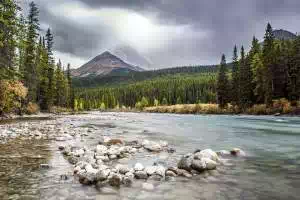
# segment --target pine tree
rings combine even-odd
[[[235,44],[233,53],[232,72],[232,78],[231,89],[232,87],[231,94],[231,100],[233,105],[237,105],[239,101],[239,80],[239,63],[238,58],[237,47]]]
[[[272,28],[269,22],[267,25],[266,32],[264,37],[264,41],[262,53],[264,68],[264,82],[265,100],[265,104],[267,104],[267,106],[271,106],[272,105],[273,91],[273,76],[272,71],[273,73],[274,55],[274,37]]]
[[[28,89],[28,101],[36,102],[37,86],[37,70],[35,62],[36,55],[36,42],[38,34],[39,28],[39,18],[38,20],[39,11],[35,3],[31,1],[30,5],[30,9],[28,17],[28,30],[26,42],[25,58],[24,63],[24,69],[25,67],[24,76],[24,81],[25,85]]]
[[[227,67],[225,55],[223,53],[220,65],[220,68],[218,73],[217,84],[217,102],[221,108],[223,108],[227,105],[228,101],[229,103],[228,98],[229,100],[228,95],[229,89],[228,91],[229,85],[229,83],[227,73]]]
[[[252,104],[252,100],[251,102],[253,89],[252,86],[252,80],[250,64],[249,66],[246,62],[244,47],[242,46],[241,50],[240,69],[240,107],[243,109],[245,109],[251,106]]]
[[[74,91],[72,83],[71,71],[71,67],[70,63],[68,63],[67,68],[67,76],[68,84],[69,92],[68,103],[68,107],[74,109],[74,102],[75,98],[74,95]]]
[[[46,36],[46,40],[47,46],[46,44],[47,52],[47,58],[48,70],[47,75],[48,79],[47,94],[47,103],[48,109],[52,107],[54,102],[55,83],[54,71],[55,71],[54,67],[53,48],[53,44],[54,44],[53,40],[53,36],[51,32],[50,27],[47,31]]]
[[[253,91],[255,96],[256,102],[257,103],[261,104],[264,103],[265,98],[264,95],[265,94],[264,89],[264,67],[261,56],[262,57],[261,53],[258,53],[254,55],[251,65],[252,72],[254,76],[253,82],[254,86],[254,91]]]
[[[19,8],[14,0],[7,0],[3,1],[4,0],[0,1],[0,78],[11,78],[14,76],[15,68],[15,63],[14,65],[15,57],[16,43],[15,38],[17,34],[17,26],[18,22],[17,13]]]

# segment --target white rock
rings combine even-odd
[[[117,167],[115,167],[119,173],[123,174],[127,174],[125,173],[130,172],[130,168],[128,166],[119,164],[117,165],[115,166]]]
[[[163,147],[167,147],[168,146],[168,142],[164,141],[160,140],[162,141],[159,141],[159,144]]]
[[[217,165],[218,164],[214,161],[208,158],[202,158],[202,161],[204,161],[206,165],[206,169],[211,170],[212,170],[216,169]]]
[[[146,173],[150,176],[154,174],[157,170],[157,166],[147,166],[145,169]]]
[[[143,183],[143,186],[142,184],[143,189],[149,191],[153,191],[154,189],[154,188],[153,184],[147,183]]]
[[[240,149],[238,148],[234,148],[229,152],[233,155],[238,156],[246,156],[246,153]]]
[[[81,169],[81,167],[80,166],[76,166],[74,169],[74,174],[78,173]]]
[[[107,136],[103,136],[103,141],[104,143],[108,143],[111,139],[111,138]]]
[[[104,155],[107,151],[107,147],[103,145],[97,145],[96,149],[96,153],[100,155],[100,154]]]
[[[135,172],[136,171],[140,171],[144,170],[144,166],[140,163],[136,163],[134,167]]]
[[[80,150],[76,150],[74,154],[75,156],[80,157],[85,154],[85,151],[82,149],[78,149]]]
[[[165,175],[166,169],[162,166],[157,166],[156,170],[154,174],[158,175],[162,177],[166,176]]]
[[[96,176],[96,180],[99,181],[103,181],[107,179],[111,172],[111,170],[109,169],[103,169],[105,170],[101,170],[97,172]]]
[[[217,154],[217,153],[210,149],[204,149],[206,150],[202,150],[202,151],[198,153],[201,154],[202,154],[203,158],[208,158],[216,162],[220,161],[219,160],[219,158]]]

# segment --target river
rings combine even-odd
[[[175,180],[169,181],[154,182],[154,191],[146,191],[141,187],[142,181],[137,181],[130,187],[122,187],[118,189],[110,187],[105,187],[99,190],[94,187],[83,186],[72,176],[73,168],[65,159],[58,150],[58,142],[51,140],[20,140],[16,139],[0,145],[0,199],[46,199],[50,200],[59,199],[97,199],[220,199],[245,199],[249,200],[268,199],[288,200],[299,199],[300,193],[300,118],[294,117],[250,116],[193,115],[156,114],[144,113],[108,113],[92,112],[86,115],[70,116],[64,116],[49,122],[57,126],[72,125],[76,127],[97,127],[97,131],[93,131],[91,135],[76,142],[82,145],[92,146],[97,144],[97,136],[102,135],[108,135],[113,137],[139,139],[164,140],[177,150],[171,155],[163,153],[155,155],[144,155],[128,161],[129,165],[133,165],[137,160],[145,165],[158,162],[164,165],[175,164],[182,155],[198,149],[210,148],[214,150],[231,149],[235,147],[240,148],[246,152],[246,157],[234,157],[226,158],[226,163],[215,171],[196,176],[190,179],[177,177]],[[41,169],[39,164],[46,163],[51,165],[51,169]],[[26,123],[23,121],[16,121],[13,123]]]

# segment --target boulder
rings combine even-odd
[[[105,155],[107,152],[107,147],[103,145],[97,145],[96,150],[97,155]]]
[[[166,170],[163,166],[159,165],[161,166],[157,166],[156,169],[155,173],[153,174],[158,175],[160,175],[158,176],[164,177],[165,175]]]
[[[210,149],[204,149],[206,150],[202,150],[199,154],[203,155],[202,156],[202,158],[208,158],[216,162],[220,161],[219,160],[219,158],[216,152],[215,152]]]
[[[134,172],[135,178],[140,179],[147,179],[148,177],[147,173],[144,171],[136,171]]]
[[[154,189],[154,188],[153,184],[149,183],[143,183],[142,188],[145,190],[149,191],[153,191]]]
[[[153,141],[149,141],[147,142],[142,143],[144,144],[144,148],[151,152],[159,152],[163,150],[163,148],[159,143],[151,142]]]
[[[217,165],[218,164],[214,161],[208,158],[203,158],[202,161],[204,161],[206,166],[207,171],[208,170],[212,170],[216,169]]]
[[[231,154],[231,152],[226,150],[222,150],[217,152],[216,152],[218,156],[226,156]]]
[[[130,168],[128,166],[119,164],[117,165],[115,166],[117,167],[115,167],[120,174],[124,174],[124,175],[128,172],[130,172]]]
[[[175,177],[178,175],[172,171],[168,170],[167,170],[165,174],[166,176]]]
[[[122,183],[126,186],[128,187],[132,185],[133,181],[133,177],[129,176],[124,176],[122,180]]]
[[[146,173],[150,176],[154,174],[157,170],[157,166],[149,166],[145,168]]]
[[[246,155],[245,152],[238,148],[234,148],[230,151],[231,155],[238,156],[245,156]]]
[[[78,149],[80,150],[76,150],[74,154],[75,156],[80,157],[84,155],[85,153],[86,152],[82,149]]]
[[[89,164],[85,166],[86,173],[86,177],[85,175],[86,179],[87,179],[91,182],[94,182],[95,181],[97,176],[96,176],[98,172],[98,170],[93,168],[90,164]]]
[[[193,159],[191,154],[186,154],[188,155],[184,155],[179,162],[177,166],[180,169],[185,169],[183,170],[191,171],[192,169],[192,167],[191,167]]]
[[[117,174],[113,174],[113,175],[109,177],[109,184],[114,187],[120,187],[121,183],[122,183],[122,179],[121,175]]]
[[[177,175],[179,176],[188,177],[186,178],[191,178],[192,176],[192,174],[191,174],[187,171],[183,169],[178,169],[177,171]]]
[[[144,170],[144,166],[140,163],[136,163],[134,167],[135,172],[136,171],[140,171]]]
[[[119,139],[110,139],[109,141],[105,142],[106,144],[110,146],[111,145],[123,145],[123,141]]]
[[[79,166],[77,166],[75,167],[73,172],[75,173],[73,174],[77,174],[81,169],[81,167]]]
[[[102,169],[98,171],[96,175],[96,180],[99,181],[103,181],[107,179],[110,174],[111,170],[109,169]]]
[[[204,160],[205,159],[198,160],[194,159],[193,161],[192,159],[192,166],[191,164],[192,169],[193,169],[199,172],[203,172],[206,168],[206,164]]]

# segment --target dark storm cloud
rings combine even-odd
[[[146,55],[158,66],[173,66],[185,64],[208,63],[214,63],[219,62],[220,54],[224,52],[230,57],[232,48],[234,44],[242,44],[248,47],[253,35],[257,35],[261,39],[266,24],[269,20],[274,26],[274,28],[281,28],[289,30],[293,32],[300,31],[295,20],[300,19],[300,0],[209,0],[205,1],[201,0],[188,0],[184,1],[180,0],[78,0],[85,5],[94,9],[99,8],[117,8],[124,9],[139,13],[148,16],[155,16],[155,22],[162,25],[190,25],[195,32],[203,30],[208,31],[209,35],[206,39],[192,38],[185,38],[184,33],[179,40],[174,40],[171,45],[157,50]],[[45,0],[38,0],[41,10],[41,22],[51,26],[56,36],[56,49],[61,52],[69,53],[85,59],[89,58],[105,47],[108,38],[115,37],[113,32],[105,27],[102,29],[95,29],[89,26],[85,27],[61,15],[57,16],[50,11],[56,5],[63,1],[54,0],[50,3]],[[69,3],[70,0],[63,0]],[[67,16],[68,12],[63,14]]]

